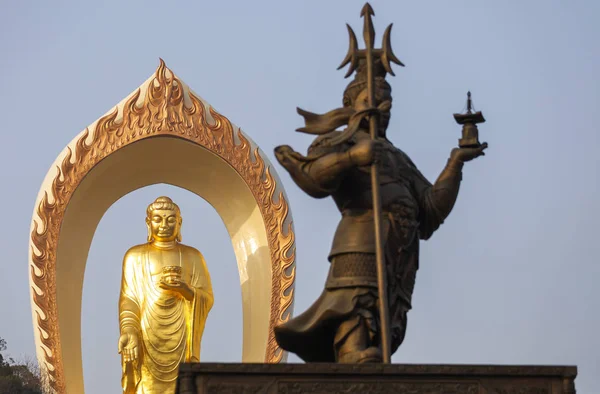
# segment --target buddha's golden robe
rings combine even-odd
[[[122,364],[123,369],[122,386],[125,394],[169,394],[174,393],[179,364],[183,362],[199,362],[200,352],[200,344],[207,316],[213,304],[213,296],[210,278],[204,258],[196,249],[180,244],[168,251],[160,251],[148,244],[132,247],[125,256],[124,261],[119,305],[121,334],[126,329],[134,329],[139,338],[138,357],[132,362]],[[178,261],[182,268],[182,280],[193,289],[194,295],[191,301],[184,299],[181,295],[160,288],[158,284],[162,276],[162,268],[174,260]],[[169,261],[160,261],[161,253],[169,256]]]

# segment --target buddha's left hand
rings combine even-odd
[[[187,300],[192,300],[194,296],[194,292],[192,288],[184,282],[182,281],[174,283],[167,283],[162,280],[159,282],[159,286],[161,289],[171,291],[177,293],[183,297]]]

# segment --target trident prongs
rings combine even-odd
[[[383,36],[382,43],[382,49],[381,60],[382,64],[385,69],[390,75],[395,76],[390,64],[390,61],[400,66],[404,67],[404,64],[397,58],[393,52],[391,45],[391,31],[393,24],[390,24],[386,29]]]
[[[357,53],[359,52],[358,48],[357,39],[355,34],[349,24],[346,24],[348,30],[349,36],[349,48],[348,52],[346,56],[339,67],[337,68],[338,70],[342,68],[350,62],[350,66],[345,78],[349,77],[352,73],[357,67],[359,58],[358,59]]]
[[[373,25],[371,16],[374,16],[375,14],[372,8],[368,2],[363,6],[360,15],[363,19],[364,17],[363,36],[364,40],[367,47],[373,49],[374,45],[375,33]]]
[[[405,66],[395,55],[392,50],[391,43],[391,31],[393,24],[390,24],[386,29],[383,36],[381,49],[372,48],[374,44],[375,31],[374,30],[371,16],[375,15],[371,6],[367,2],[361,11],[361,15],[364,19],[364,36],[365,44],[370,47],[373,57],[379,58],[386,72],[393,76],[395,75],[391,67],[391,62],[403,67]],[[349,35],[349,48],[347,53],[338,70],[350,63],[350,66],[345,76],[347,79],[357,68],[359,63],[359,59],[365,59],[367,56],[367,49],[358,49],[358,45],[356,36],[350,25],[346,24]]]

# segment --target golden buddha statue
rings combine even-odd
[[[120,338],[118,348],[122,358],[122,385],[124,394],[167,394],[174,393],[179,364],[183,362],[199,362],[201,340],[208,314],[214,303],[210,277],[202,254],[194,248],[181,244],[181,230],[182,219],[179,208],[169,197],[160,197],[147,208],[148,243],[129,248],[124,258],[119,306]]]

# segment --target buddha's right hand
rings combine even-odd
[[[131,362],[137,359],[139,354],[139,341],[137,333],[128,332],[124,332],[120,337],[119,342],[119,352],[123,357],[124,362]]]

